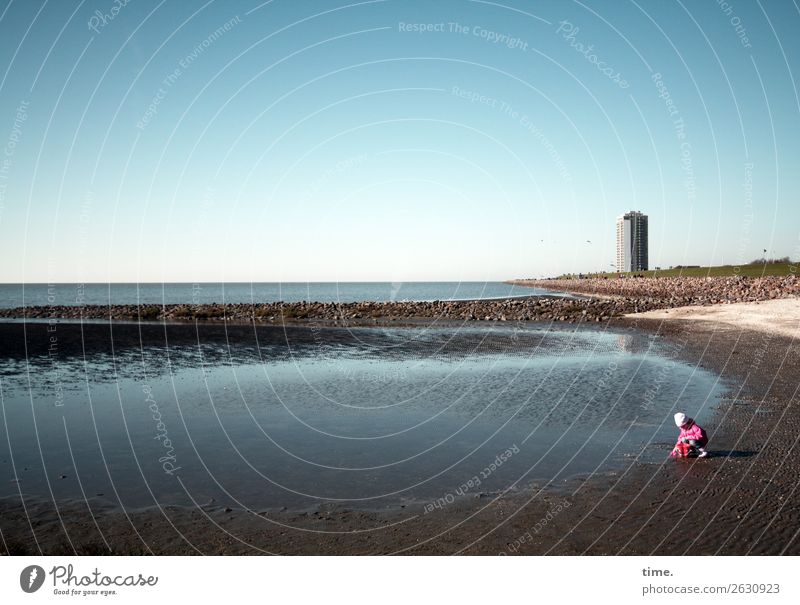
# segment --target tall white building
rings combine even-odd
[[[644,271],[648,270],[648,216],[638,211],[632,211],[617,217],[617,229],[616,233],[617,249],[616,267],[619,272],[627,272]]]

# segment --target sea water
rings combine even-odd
[[[325,504],[369,508],[419,506],[494,493],[554,487],[572,480],[622,471],[631,462],[660,463],[666,459],[677,432],[671,417],[679,409],[703,421],[716,404],[723,388],[714,374],[675,359],[669,347],[643,333],[592,328],[571,329],[499,324],[465,329],[385,328],[263,328],[255,347],[199,340],[195,346],[150,347],[53,359],[0,360],[0,392],[3,428],[0,434],[0,495],[63,499],[99,498],[123,507],[213,503],[253,509],[308,509]]]
[[[492,299],[552,295],[550,291],[507,284],[499,282],[328,282],[196,283],[28,284],[0,284],[0,308],[13,308],[26,306],[137,304],[187,304],[230,303],[315,302],[403,301],[462,300]]]

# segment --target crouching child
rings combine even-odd
[[[672,451],[671,455],[673,458],[688,457],[695,457],[703,458],[709,456],[705,448],[708,442],[706,431],[683,413],[679,412],[674,415],[675,424],[680,428],[680,433],[676,444]]]

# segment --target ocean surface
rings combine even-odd
[[[549,295],[555,294],[546,290],[509,285],[501,282],[329,282],[288,283],[262,282],[258,283],[188,283],[36,284],[0,284],[0,308],[12,308],[24,306],[135,304],[180,304],[300,302],[418,301],[492,299]]]
[[[57,330],[82,329],[79,350],[66,352],[68,332],[27,331],[27,338],[58,338],[58,352],[20,353],[0,360],[0,497],[93,500],[124,507],[212,504],[263,510],[284,508],[307,510],[329,505],[376,509],[404,506],[417,511],[502,492],[550,488],[581,478],[622,472],[634,461],[659,464],[666,460],[677,433],[671,416],[680,409],[704,423],[724,392],[717,376],[676,359],[668,345],[641,332],[596,329],[493,326],[463,328],[274,328],[230,330],[213,326],[182,339],[170,335],[168,347],[127,343],[104,352],[82,327],[59,326]]]

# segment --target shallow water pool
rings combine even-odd
[[[474,328],[308,328],[276,331],[244,348],[235,342],[155,347],[61,358],[0,361],[3,431],[0,437],[0,495],[62,499],[98,498],[127,507],[213,503],[255,509],[304,509],[326,504],[371,508],[438,503],[504,490],[561,484],[573,477],[620,471],[633,461],[663,462],[677,433],[671,415],[681,409],[703,422],[723,391],[716,375],[676,360],[667,346],[642,333],[583,328],[574,330],[498,324]]]

